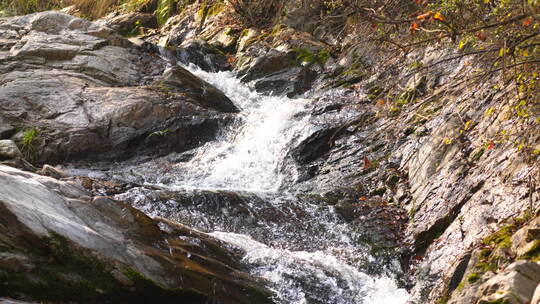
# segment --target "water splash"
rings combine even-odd
[[[189,163],[181,163],[176,166],[181,171],[172,187],[181,188],[257,191],[262,192],[266,191],[273,192],[279,189],[283,180],[283,175],[280,169],[281,162],[284,158],[287,151],[287,146],[296,134],[302,133],[302,129],[308,126],[309,117],[303,112],[308,104],[305,99],[291,99],[284,97],[263,96],[252,90],[238,79],[232,72],[223,72],[211,73],[203,71],[191,65],[188,69],[194,74],[212,84],[222,91],[242,109],[242,122],[235,126],[237,130],[220,141],[210,143],[198,149],[197,153]]]
[[[374,259],[349,224],[342,221],[329,207],[327,211],[318,204],[313,204],[304,199],[289,198],[287,193],[279,193],[285,180],[294,180],[294,171],[283,172],[282,167],[292,142],[311,132],[315,126],[310,125],[309,100],[262,96],[243,83],[231,72],[208,73],[194,66],[187,66],[192,73],[223,91],[242,111],[240,120],[220,138],[195,150],[189,160],[177,162],[172,170],[168,170],[161,185],[177,193],[164,203],[159,194],[149,189],[135,189],[116,197],[130,202],[148,214],[164,216],[202,229],[214,237],[246,252],[244,260],[253,275],[263,278],[276,293],[276,302],[286,304],[404,304],[409,296],[405,290],[398,287],[393,279],[387,276],[373,277],[361,271],[363,263],[374,263]],[[138,170],[143,174],[149,170],[130,167],[123,171],[129,174]],[[227,190],[231,193],[208,192],[200,190]],[[223,197],[230,197],[230,203]]]
[[[406,291],[397,287],[394,281],[387,277],[373,278],[361,272],[333,256],[320,251],[313,252],[280,250],[271,248],[244,235],[224,232],[214,232],[209,235],[240,248],[246,252],[244,261],[252,267],[252,273],[267,279],[277,295],[277,302],[295,304],[313,303],[338,304],[390,304],[405,303],[410,296]]]

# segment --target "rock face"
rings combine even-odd
[[[160,153],[174,150],[181,151],[191,148],[213,138],[218,130],[230,120],[231,116],[221,112],[237,112],[233,104],[220,92],[208,84],[204,83],[187,71],[175,73],[174,90],[149,84],[160,78],[166,63],[156,54],[134,45],[108,28],[58,12],[43,12],[26,16],[0,20],[0,37],[3,47],[0,51],[0,135],[4,138],[13,135],[14,125],[23,130],[37,130],[32,143],[32,158],[43,162],[85,157],[114,150],[108,157],[125,158],[136,152],[147,150]]]
[[[471,252],[462,262],[466,267],[462,270],[455,271],[448,287],[447,303],[457,304],[462,303],[506,303],[518,304],[534,303],[533,297],[537,288],[540,284],[540,250],[538,232],[540,228],[540,218],[538,216],[525,225],[519,222],[509,224],[482,240],[482,247]]]
[[[189,96],[192,96],[198,100],[200,105],[219,111],[226,112],[239,112],[238,108],[220,91],[208,83],[198,78],[182,67],[173,67],[173,68],[166,70],[162,77],[153,84],[163,90],[175,93],[176,94],[185,94]]]
[[[209,237],[178,224],[166,221],[157,222],[126,204],[106,197],[94,197],[80,186],[72,182],[64,182],[0,165],[0,285],[0,294],[15,298],[42,301],[63,301],[116,303],[120,302],[141,303],[156,301],[167,303],[189,302],[196,303],[269,303],[268,292],[251,283],[232,254],[220,248],[218,243]]]
[[[227,61],[227,57],[221,52],[206,42],[201,40],[193,39],[195,40],[188,40],[182,43],[180,47],[176,51],[176,58],[184,64],[194,64],[203,70],[213,72],[231,70],[231,66]]]

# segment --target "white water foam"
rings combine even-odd
[[[409,295],[406,290],[397,287],[395,281],[387,277],[373,278],[344,263],[334,256],[319,251],[313,252],[280,250],[271,248],[244,235],[224,232],[214,232],[210,235],[225,242],[229,243],[245,251],[244,261],[252,267],[252,273],[268,280],[278,296],[276,300],[282,303],[300,304],[309,303],[311,299],[321,303],[349,304],[354,303],[361,304],[398,304],[408,301]],[[309,287],[319,289],[317,293],[312,291]],[[301,283],[308,281],[310,286],[305,286]]]
[[[177,188],[236,190],[264,192],[273,192],[278,190],[282,182],[283,177],[279,169],[281,160],[285,158],[286,148],[294,136],[308,126],[308,117],[302,113],[308,103],[303,99],[291,99],[284,97],[263,96],[252,90],[238,79],[233,72],[224,72],[210,73],[193,66],[187,68],[197,76],[212,84],[225,93],[236,105],[242,109],[243,123],[233,135],[220,141],[210,143],[200,148],[194,158],[187,164],[177,164],[186,168],[175,183]]]

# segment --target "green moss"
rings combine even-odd
[[[477,273],[474,273],[470,274],[467,278],[467,282],[471,284],[473,284],[478,281],[481,277],[481,274]]]
[[[481,147],[483,148],[478,151],[479,152],[474,153],[472,157],[472,161],[478,161],[481,157],[485,153],[486,149],[485,147]]]
[[[369,193],[371,194],[368,195],[373,196],[380,196],[384,195],[384,194],[386,191],[387,190],[386,187],[381,187],[376,189]]]
[[[390,187],[395,187],[399,181],[400,180],[400,176],[396,175],[392,175],[387,179],[386,184]]]
[[[249,33],[249,29],[243,29],[240,34],[240,39],[248,35]]]
[[[321,65],[321,66],[325,64],[330,57],[330,51],[326,49],[322,49],[317,54],[313,53],[310,49],[304,48],[294,48],[293,51],[295,54],[296,65],[301,65],[305,63],[311,64],[316,63]]]
[[[363,80],[364,78],[361,76],[357,76],[359,77],[353,77],[342,80],[335,81],[329,84],[327,87],[337,88],[340,87],[350,87],[355,84]]]
[[[158,0],[157,4],[157,8],[155,14],[158,26],[160,26],[164,25],[169,18],[170,18],[173,13],[174,5],[174,0]]]
[[[507,299],[501,298],[498,299],[490,301],[485,301],[482,303],[489,304],[510,304],[510,303]]]
[[[481,259],[489,257],[491,255],[492,251],[491,249],[483,249],[479,252],[479,256]]]
[[[382,88],[378,87],[373,87],[368,90],[368,94],[367,96],[370,100],[374,100],[380,97],[380,96],[384,91]]]
[[[482,241],[484,245],[501,247],[502,248],[510,248],[512,244],[511,241],[511,237],[513,233],[517,230],[516,225],[512,224],[503,227],[493,234],[489,236]]]
[[[444,296],[440,298],[435,301],[435,304],[445,304],[450,300],[450,296],[451,295],[448,294],[444,295]]]
[[[214,1],[214,3],[208,8],[207,13],[207,17],[209,17],[217,15],[222,12],[225,8],[225,4],[221,1]]]
[[[533,246],[522,256],[518,258],[528,260],[535,262],[536,262],[540,261],[540,240],[535,240]]]
[[[397,106],[403,106],[408,104],[413,101],[416,96],[416,93],[413,91],[406,91],[399,95],[395,102]]]
[[[273,27],[271,33],[269,34],[273,37],[277,36],[282,30],[286,28],[287,27],[283,24],[278,24]]]
[[[196,19],[200,21],[205,19],[208,12],[208,7],[207,2],[206,0],[202,2],[199,8],[196,13]]]

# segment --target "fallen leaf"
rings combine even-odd
[[[440,13],[438,12],[434,14],[433,19],[441,21],[445,21],[445,19],[443,15]]]
[[[380,99],[375,102],[379,105],[384,105],[385,103],[386,102],[382,99]]]
[[[418,23],[417,22],[413,22],[411,25],[410,30],[411,32],[418,31],[419,29]]]
[[[482,31],[481,31],[476,34],[476,35],[479,40],[484,41],[487,39],[487,35]]]
[[[531,25],[533,21],[533,19],[534,18],[530,17],[528,18],[522,22],[522,25],[525,27],[527,27]]]
[[[423,20],[427,19],[431,16],[432,12],[430,10],[429,12],[422,14],[418,16],[417,15],[417,20]]]
[[[370,168],[372,164],[370,160],[369,161],[368,157],[365,156],[363,160],[364,160],[364,169],[366,169]]]

